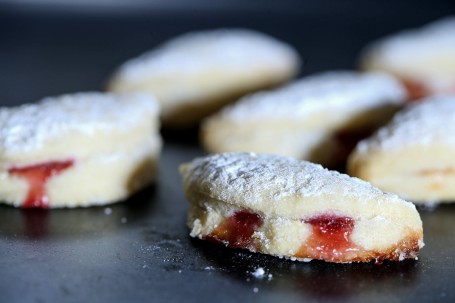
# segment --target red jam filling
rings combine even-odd
[[[402,82],[406,89],[408,93],[408,96],[409,102],[414,102],[418,100],[431,94],[431,92],[426,88],[424,84],[419,82],[419,81],[407,79],[402,79]]]
[[[305,220],[304,222],[312,226],[312,234],[301,248],[297,256],[295,257],[307,257],[329,261],[343,261],[350,255],[354,254],[358,249],[356,245],[352,243],[350,237],[354,227],[355,223],[353,219],[349,217],[338,216],[331,214],[325,214]]]
[[[252,234],[264,223],[258,214],[246,211],[239,211],[227,218],[206,238],[216,242],[227,242],[229,247],[236,248],[253,248]]]
[[[73,165],[74,161],[72,160],[68,160],[64,161],[55,161],[43,163],[35,165],[20,167],[12,167],[7,171],[12,175],[24,179],[27,181],[29,188],[26,198],[22,204],[22,208],[45,208],[49,207],[49,199],[46,193],[46,182],[52,177],[59,174]]]

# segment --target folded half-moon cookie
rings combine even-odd
[[[375,42],[366,48],[361,59],[361,66],[364,70],[373,71],[383,71],[392,74],[400,79],[406,85],[411,100],[415,100],[429,95],[443,93],[455,93],[455,17],[453,16],[429,24],[421,28],[399,32]]]
[[[393,192],[406,199],[419,203],[455,202],[455,96],[439,96],[425,99],[424,102],[416,104],[397,114],[389,124],[380,129],[371,137],[359,143],[349,158],[348,165],[349,174],[368,181],[383,190]]]
[[[225,108],[218,113],[205,120],[201,128],[201,141],[208,152],[251,152],[276,154],[314,162],[331,167],[343,166],[348,154],[360,139],[370,135],[379,126],[387,122],[406,100],[406,93],[399,81],[383,73],[362,73],[350,71],[331,71],[307,77],[281,88],[271,91],[256,93],[243,98],[233,105]]]
[[[223,244],[233,248],[240,248],[272,255],[305,261],[316,259],[334,262],[362,262],[386,260],[402,260],[416,257],[423,244],[422,222],[413,204],[405,201],[393,194],[385,193],[365,182],[334,171],[330,171],[319,165],[290,158],[264,154],[238,153],[224,153],[196,159],[180,167],[185,191],[190,204],[188,223],[191,230],[191,236]]]
[[[72,94],[46,98],[36,103],[9,108],[0,108],[0,201],[16,206],[50,208],[100,205],[114,202],[124,199],[153,181],[156,173],[157,161],[161,148],[161,140],[158,130],[158,105],[154,99],[149,96],[136,94],[106,94],[93,92]]]
[[[244,94],[278,85],[292,78],[300,70],[300,61],[298,53],[289,45],[265,34],[245,29],[219,29],[188,33],[169,41],[161,46],[123,64],[111,79],[108,89],[115,92],[125,92],[138,91],[151,94],[156,97],[160,103],[161,111],[160,116],[165,127],[184,127],[193,125],[201,119],[217,110],[227,103],[235,101]]]

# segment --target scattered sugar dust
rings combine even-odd
[[[259,267],[253,272],[251,272],[251,275],[258,279],[262,279],[266,277],[269,281],[272,280],[273,276],[271,273],[267,274],[265,269],[261,267]],[[249,281],[249,279],[246,280]]]

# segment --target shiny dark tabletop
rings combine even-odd
[[[179,132],[166,132],[157,183],[124,202],[104,207],[52,210],[23,210],[0,205],[0,302],[7,302],[229,302],[233,301],[288,302],[455,302],[455,205],[440,206],[432,210],[419,210],[423,220],[426,245],[417,261],[385,262],[381,265],[369,264],[333,264],[317,261],[302,263],[222,247],[189,238],[186,223],[187,203],[183,194],[178,165],[204,153],[198,144],[196,129]],[[191,6],[118,8],[107,12],[103,6],[60,8],[0,4],[0,105],[7,106],[35,101],[45,96],[78,91],[102,90],[109,75],[117,65],[171,37],[192,30],[221,27],[249,27],[268,33],[295,46],[304,59],[302,75],[329,69],[354,68],[361,48],[369,41],[403,28],[414,27],[455,12],[455,5],[447,1],[402,1],[386,3],[379,1],[320,2],[312,4],[300,1],[284,1],[282,5],[258,1],[245,2],[233,1],[231,5],[211,6],[198,5],[196,0]],[[263,278],[251,274],[259,267],[265,270]]]

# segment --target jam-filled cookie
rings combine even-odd
[[[148,96],[136,94],[127,94],[119,95],[96,93],[79,93],[46,98],[37,103],[8,108],[0,108],[0,172],[2,181],[0,183],[0,201],[19,207],[32,207],[51,208],[99,205],[119,201],[152,182],[155,176],[155,171],[161,146],[161,141],[158,131],[158,105],[155,100]]]
[[[398,113],[390,123],[377,131],[373,136],[359,143],[349,158],[348,165],[349,174],[368,181],[386,191],[393,192],[404,198],[418,203],[455,202],[455,96],[434,96],[411,106],[402,112]]]
[[[242,98],[236,103],[227,107],[204,121],[201,128],[201,141],[208,152],[246,152],[269,153],[292,157],[318,163],[332,167],[343,165],[348,154],[358,140],[369,135],[380,125],[388,121],[406,100],[406,93],[399,81],[383,73],[362,73],[347,71],[333,71],[307,77],[276,90],[256,93]]]
[[[332,262],[361,262],[415,258],[423,244],[422,222],[413,204],[405,201],[393,194],[385,193],[365,182],[334,171],[330,171],[319,165],[290,158],[264,154],[232,153],[224,153],[196,159],[189,163],[181,166],[185,192],[190,204],[188,223],[191,230],[191,236],[225,245],[229,247],[247,249],[251,251],[304,261],[316,259]]]
[[[139,91],[153,94],[161,104],[161,116],[164,127],[184,127],[194,124],[204,117],[214,112],[227,103],[234,101],[246,93],[280,84],[290,79],[299,71],[300,61],[297,52],[290,46],[267,35],[250,30],[242,29],[220,29],[190,33],[178,37],[147,53],[126,62],[120,67],[111,80],[108,89],[115,92],[122,92]]]
[[[455,17],[451,17],[430,24],[418,29],[404,31],[390,36],[376,42],[367,47],[363,54],[361,62],[361,67],[366,70],[378,70],[390,73],[400,78],[406,86],[409,92],[411,100],[415,100],[429,95],[448,92],[455,93]]]

